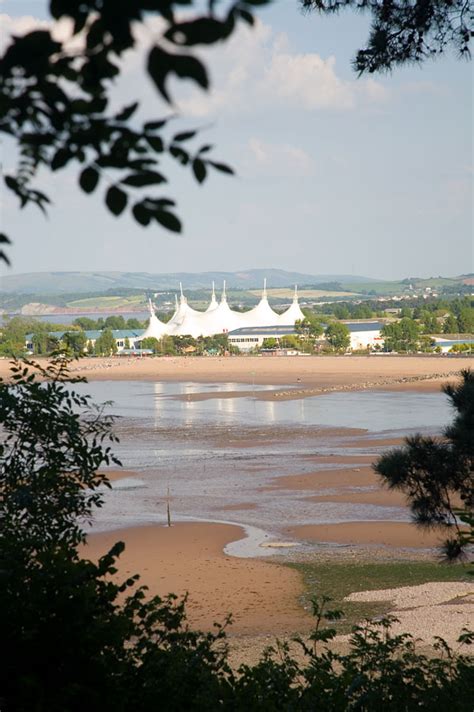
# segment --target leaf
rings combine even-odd
[[[227,174],[234,175],[235,173],[233,169],[229,166],[225,164],[209,161],[209,162],[215,169],[219,171]]]
[[[144,128],[146,131],[153,130],[158,130],[165,126],[168,120],[164,120],[149,122],[148,122],[144,124]]]
[[[124,122],[128,120],[135,112],[139,106],[139,102],[137,102],[125,107],[115,116],[115,120]]]
[[[51,170],[55,171],[65,166],[68,162],[72,156],[69,150],[64,148],[60,148],[55,154],[51,162]]]
[[[16,192],[17,192],[18,188],[18,180],[12,176],[7,175],[4,177],[4,181],[7,186],[7,187]]]
[[[95,189],[98,183],[99,179],[99,172],[94,168],[89,166],[83,170],[80,176],[79,181],[80,186],[83,191],[87,193],[92,193]]]
[[[143,202],[139,202],[134,205],[132,209],[132,213],[136,221],[142,225],[146,226],[150,223],[151,219],[150,210],[146,208]]]
[[[0,243],[5,244],[12,244],[11,241],[4,233],[0,233]]]
[[[165,34],[166,39],[176,44],[190,46],[201,44],[213,44],[229,36],[233,29],[233,22],[224,22],[212,17],[200,17],[191,21],[178,23],[172,26]]]
[[[196,179],[199,183],[203,183],[206,178],[207,174],[207,169],[205,163],[199,159],[195,159],[192,164],[193,173]]]
[[[173,141],[181,142],[184,141],[189,140],[194,137],[197,133],[197,131],[189,131],[185,132],[179,133],[173,137]]]
[[[131,174],[121,181],[121,183],[127,185],[135,187],[141,187],[166,182],[166,178],[161,174],[157,172],[153,171],[146,171],[139,173]]]
[[[112,186],[107,190],[105,201],[108,208],[116,217],[121,214],[125,208],[127,203],[127,197],[126,193],[116,186]]]
[[[163,139],[162,141],[161,137],[155,136],[146,136],[146,138],[149,144],[154,151],[159,153],[163,152],[164,148]]]
[[[182,78],[188,78],[192,79],[204,89],[208,88],[209,82],[206,70],[203,64],[196,58],[186,55],[178,55],[168,53],[155,45],[150,52],[148,57],[147,68],[149,74],[162,96],[170,103],[171,100],[165,85],[168,74],[173,73]]]
[[[155,213],[153,217],[164,227],[169,230],[173,232],[181,232],[182,226],[180,220],[172,213],[162,210]]]

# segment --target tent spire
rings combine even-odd
[[[298,300],[298,296],[297,285],[295,283],[294,297],[293,299],[297,304]]]
[[[221,301],[226,301],[227,297],[226,296],[226,282],[224,279],[223,284],[223,289],[222,294]]]
[[[148,303],[150,314],[150,315],[152,318],[155,314],[155,313],[153,305],[151,298],[148,299]]]
[[[212,291],[211,300],[214,301],[215,299],[215,283],[216,282],[212,281]]]
[[[262,297],[263,299],[267,298],[266,282],[267,282],[266,278],[264,278],[264,284],[263,288]]]

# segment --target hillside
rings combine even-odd
[[[269,287],[276,288],[290,287],[295,284],[313,285],[348,282],[352,284],[367,285],[375,281],[364,277],[341,275],[316,275],[273,269],[259,269],[235,272],[171,273],[167,274],[139,272],[42,272],[3,276],[0,282],[0,294],[58,294],[111,292],[115,290],[132,289],[155,291],[178,289],[181,281],[184,289],[209,289],[213,280],[220,287],[225,279],[229,289],[261,289],[265,277]]]

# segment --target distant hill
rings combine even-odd
[[[156,274],[143,272],[43,272],[3,276],[0,281],[0,294],[51,294],[90,293],[105,292],[117,289],[138,289],[154,291],[178,289],[180,281],[185,289],[209,289],[213,280],[219,289],[225,279],[228,289],[254,289],[262,287],[264,278],[266,278],[268,287],[275,288],[291,287],[295,284],[301,285],[313,285],[333,283],[369,284],[376,281],[366,277],[347,275],[313,275],[275,269],[258,269],[238,272],[217,272]]]

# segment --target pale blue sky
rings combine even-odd
[[[356,78],[349,62],[366,35],[367,20],[350,12],[328,19],[302,15],[295,0],[284,0],[260,12],[257,28],[239,32],[231,43],[205,53],[216,90],[208,95],[174,84],[182,117],[175,126],[205,127],[202,141],[216,143],[216,157],[235,166],[238,178],[215,175],[201,188],[183,171],[170,170],[173,180],[166,194],[178,199],[186,231],[178,238],[155,228],[142,229],[126,216],[116,220],[105,212],[99,196],[85,197],[78,190],[73,172],[43,176],[42,184],[55,202],[47,221],[32,208],[21,212],[3,189],[3,230],[14,239],[13,272],[64,270],[119,270],[160,272],[245,269],[272,267],[320,274],[349,273],[384,278],[449,275],[472,271],[472,66],[449,55],[439,61],[395,71],[392,75]],[[142,56],[127,58],[125,75],[115,91],[116,104],[130,103],[136,96],[143,101],[143,115],[161,117],[167,110],[152,89],[141,68]],[[0,11],[14,19],[2,21],[4,33],[19,26],[21,16],[45,19],[45,1],[2,0]],[[6,170],[14,158],[8,142],[2,151]]]

